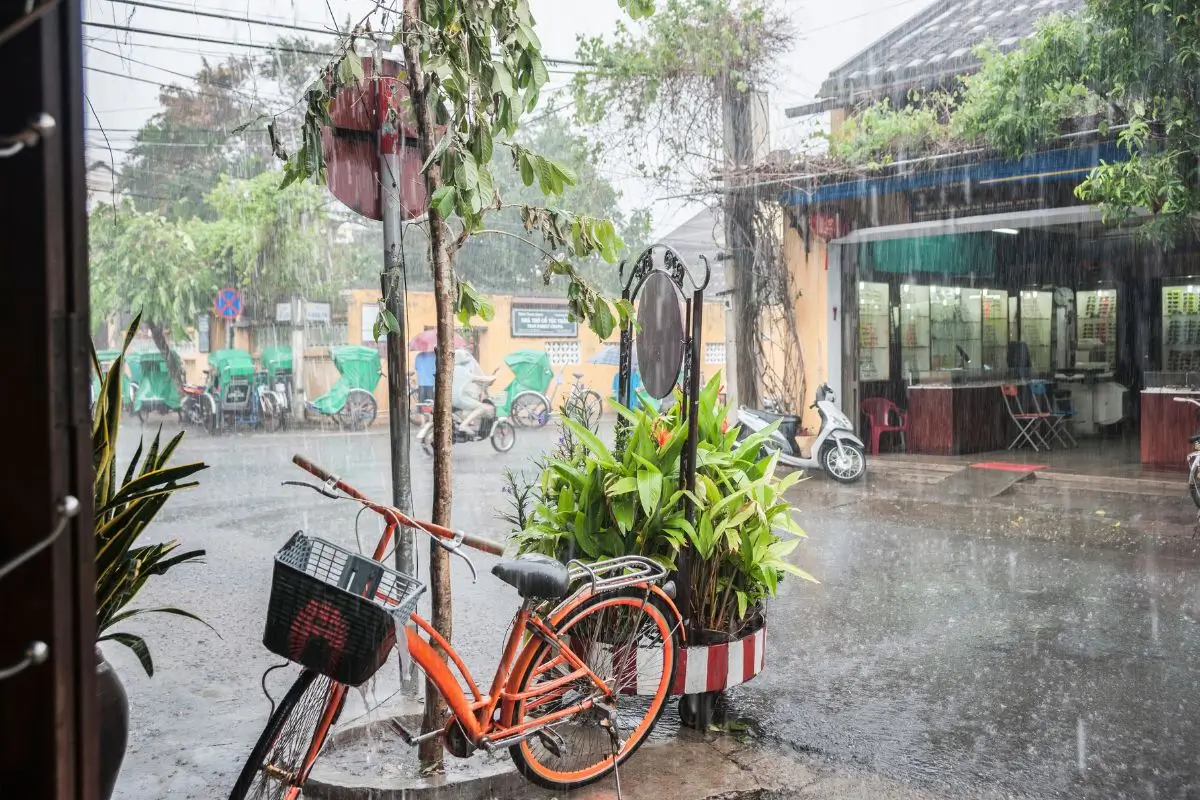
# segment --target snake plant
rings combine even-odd
[[[94,519],[97,626],[97,641],[115,640],[131,649],[149,677],[155,668],[147,645],[142,637],[112,628],[139,614],[154,612],[172,614],[204,622],[191,613],[174,607],[128,608],[151,577],[160,576],[179,564],[198,562],[206,553],[202,550],[178,551],[178,540],[139,546],[138,539],[175,491],[199,485],[187,479],[208,466],[201,462],[171,466],[169,462],[184,434],[180,432],[162,446],[160,429],[146,449],[141,441],[123,473],[118,472],[117,443],[122,406],[121,383],[125,354],[140,324],[139,314],[130,325],[119,357],[103,372],[93,348],[93,367],[101,381],[93,412],[92,431],[94,475]]]

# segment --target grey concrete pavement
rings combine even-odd
[[[1018,501],[971,507],[855,496],[844,489],[807,493],[803,484],[795,493],[799,519],[812,537],[798,552],[798,563],[821,580],[820,586],[789,581],[770,611],[766,673],[732,694],[734,712],[749,717],[766,736],[782,744],[924,787],[966,797],[991,788],[1019,797],[1193,797],[1200,791],[1197,708],[1200,703],[1200,576],[1195,540],[1155,535],[1156,522],[1130,519],[1148,509],[1127,508],[1124,512],[1046,511]]]
[[[919,484],[895,485],[875,474],[867,486],[838,487],[819,475],[797,486],[794,499],[811,540],[796,551],[795,560],[822,580],[816,587],[787,579],[770,611],[766,673],[731,695],[733,711],[754,721],[757,745],[792,753],[823,776],[825,797],[945,796],[1090,797],[1185,797],[1200,791],[1195,708],[1200,701],[1200,586],[1188,498],[1124,498],[1083,491],[1058,496],[1013,493],[979,506],[923,503]],[[388,496],[388,456],[386,435],[306,432],[212,437],[190,433],[179,454],[210,462],[198,488],[170,501],[154,534],[208,550],[207,564],[178,569],[149,589],[138,605],[177,605],[199,613],[221,634],[176,617],[138,618],[128,628],[147,637],[157,667],[149,680],[121,647],[105,646],[130,692],[130,747],[115,796],[122,799],[223,797],[264,723],[269,706],[258,685],[262,670],[279,662],[260,645],[273,553],[298,528],[354,547],[354,508],[279,482],[304,477],[289,461],[300,451],[374,495]],[[522,469],[553,443],[554,431],[520,432],[513,452],[499,456],[484,442],[456,448],[455,525],[502,539],[506,527],[496,517],[504,468]],[[478,679],[487,680],[515,606],[515,593],[488,574],[493,559],[478,554],[479,584],[455,562],[455,642]],[[347,722],[363,713],[364,703],[397,704],[397,670],[389,665],[346,713]],[[418,512],[429,509],[429,462],[418,452],[412,457]],[[903,794],[837,792],[838,781],[864,775]],[[286,668],[267,680],[278,699],[294,671]],[[378,524],[364,516],[360,530],[364,547],[378,535]],[[122,450],[132,451],[137,425],[123,432]]]

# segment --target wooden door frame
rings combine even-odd
[[[0,603],[4,621],[0,627],[0,670],[19,662],[32,641],[48,645],[48,659],[0,682],[0,796],[90,800],[98,799],[98,729],[95,688],[91,451],[88,400],[90,374],[81,19],[79,0],[41,0],[25,15],[25,3],[6,3],[0,11],[0,70],[13,77],[0,110],[0,146],[15,135],[28,134],[24,149],[0,159],[0,235],[5,243],[4,264],[0,271],[0,297],[6,298],[6,312],[0,316],[0,342],[4,342],[4,391],[0,393],[0,417],[5,423],[5,456],[0,461],[0,506],[4,511],[0,566],[47,537],[60,519],[57,509],[67,495],[78,498],[80,511],[53,543],[0,580]],[[37,134],[34,121],[53,121]]]

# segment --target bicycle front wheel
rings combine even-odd
[[[297,800],[314,762],[328,734],[341,712],[346,692],[345,687],[309,670],[304,670],[281,701],[269,720],[244,767],[230,795],[230,800]]]
[[[517,703],[514,724],[529,723],[591,698],[615,707],[612,719],[620,742],[616,762],[623,763],[645,740],[667,704],[675,663],[674,624],[655,601],[646,598],[645,591],[627,591],[590,597],[557,628],[558,633],[606,686],[598,687],[588,676]],[[613,770],[614,745],[608,728],[601,724],[610,714],[596,706],[550,724],[548,738],[535,737],[509,749],[516,768],[530,781],[554,791],[566,791],[597,781]],[[522,679],[518,692],[536,692],[543,686],[572,674],[573,669],[555,647],[543,642]]]

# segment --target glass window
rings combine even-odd
[[[888,283],[859,282],[859,380],[864,381],[884,381],[890,379],[889,292]]]

